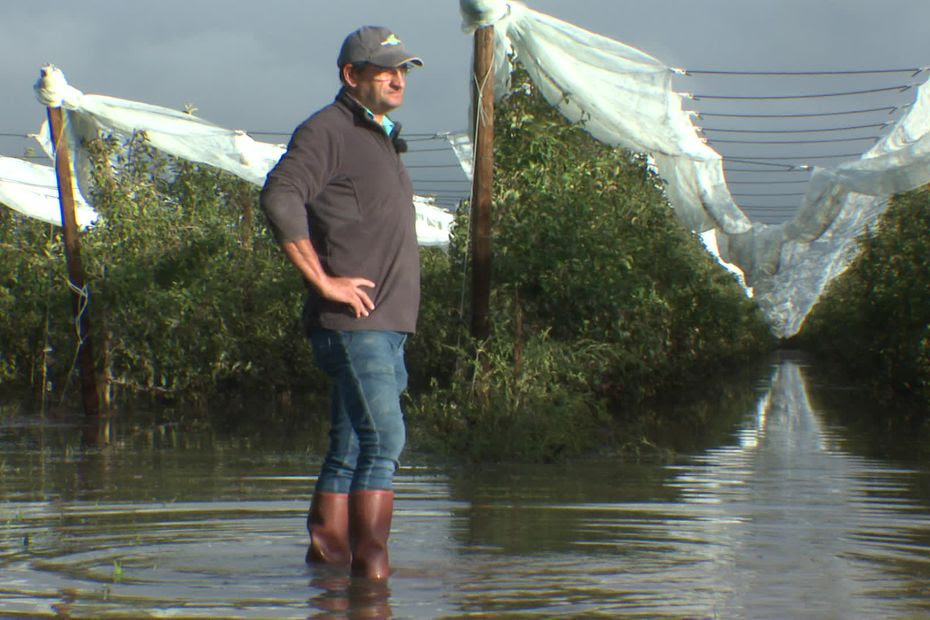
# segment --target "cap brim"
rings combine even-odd
[[[423,62],[419,57],[411,56],[404,49],[395,49],[391,50],[385,49],[381,53],[373,55],[370,60],[373,64],[386,67],[398,67],[406,65],[413,65],[419,67],[423,67]]]

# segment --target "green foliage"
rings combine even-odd
[[[450,450],[476,457],[552,458],[589,449],[607,402],[627,406],[640,403],[667,387],[687,384],[727,364],[767,348],[773,340],[756,307],[747,299],[733,277],[716,265],[695,236],[684,230],[664,198],[660,181],[639,156],[595,142],[580,126],[567,124],[535,91],[525,74],[517,73],[512,94],[495,111],[495,179],[493,217],[492,339],[475,350],[457,313],[446,311],[438,317],[426,311],[411,356],[414,361],[421,352],[421,342],[446,343],[456,364],[438,364],[450,357],[431,352],[428,376],[434,377],[430,390],[414,407],[417,416],[435,429],[430,435],[443,438]],[[424,285],[425,308],[460,308],[466,261],[467,209],[460,209],[450,251],[425,263],[424,282],[444,283],[435,289]]]
[[[861,378],[886,396],[900,395],[914,397],[926,404],[930,404],[930,265],[926,258],[930,252],[930,188],[926,187],[895,197],[874,230],[868,231],[860,240],[860,253],[844,274],[835,280],[805,322],[799,340],[804,346],[840,363],[843,368]]]
[[[616,344],[610,380],[636,401],[649,394],[647,385],[655,386],[695,365],[732,357],[734,351],[751,349],[764,340],[767,329],[732,277],[717,266],[695,237],[681,226],[663,196],[660,180],[650,171],[643,157],[598,143],[578,127],[569,125],[538,96],[525,94],[532,90],[525,76],[498,117],[496,195],[495,281],[518,290],[531,330],[551,326],[554,336],[563,339],[588,339]]]
[[[125,145],[108,138],[88,145],[94,162],[92,198],[101,220],[81,236],[82,255],[90,298],[91,326],[100,378],[107,397],[146,396],[202,402],[236,393],[267,400],[276,393],[306,389],[308,382],[320,382],[300,332],[297,318],[303,292],[299,277],[289,269],[264,226],[250,220],[257,190],[225,173],[159,155],[139,134]],[[3,327],[4,370],[18,384],[36,384],[35,376],[45,367],[59,395],[70,386],[76,338],[71,322],[64,262],[56,231],[50,236],[46,227],[8,218],[1,232],[9,238],[0,259],[9,264],[0,304],[15,310],[16,325]],[[42,346],[46,340],[55,354],[43,365]],[[43,318],[50,303],[50,323],[46,331]]]
[[[597,143],[578,126],[567,124],[518,73],[514,93],[497,107],[491,337],[486,343],[473,343],[466,328],[468,208],[460,209],[449,250],[422,249],[422,301],[419,331],[409,344],[411,434],[423,446],[480,460],[555,460],[587,452],[609,440],[604,428],[620,422],[645,439],[663,424],[659,419],[640,425],[608,411],[630,411],[667,388],[687,385],[767,347],[772,339],[759,314],[732,277],[712,261],[695,236],[683,230],[663,196],[661,184],[641,157]],[[179,402],[212,402],[245,395],[262,402],[291,393],[324,393],[327,382],[313,362],[298,321],[304,290],[301,279],[281,254],[260,218],[252,219],[256,190],[227,174],[159,155],[138,135],[125,145],[107,138],[88,145],[94,157],[93,200],[102,218],[82,239],[98,368],[107,394],[115,399],[148,396]],[[71,389],[76,344],[58,232],[5,212],[0,218],[0,337],[0,378],[6,384],[40,390],[47,374],[58,398]],[[640,439],[624,438],[620,443],[640,446]]]
[[[42,389],[44,369],[48,353],[47,323],[51,323],[61,331],[73,333],[73,325],[67,320],[58,320],[71,314],[70,303],[67,296],[65,271],[59,265],[62,249],[59,237],[53,227],[27,218],[7,209],[0,209],[0,314],[3,318],[0,324],[0,384],[6,389],[30,387],[35,393]]]

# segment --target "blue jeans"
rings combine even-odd
[[[311,332],[310,337],[317,363],[332,379],[331,424],[328,449],[316,487],[319,492],[344,493],[365,490],[391,490],[393,476],[399,464],[399,457],[405,443],[405,426],[399,398],[408,383],[404,359],[405,333],[390,331],[336,331],[317,328]]]

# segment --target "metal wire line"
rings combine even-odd
[[[742,163],[760,166],[767,166],[770,168],[779,168],[784,169],[778,171],[790,171],[796,169],[800,169],[800,167],[792,164],[757,161],[752,159],[742,158],[743,159],[736,158],[724,157],[723,161],[724,167],[730,162]],[[768,171],[763,168],[754,170],[750,169],[749,172],[764,172]]]
[[[408,165],[405,167],[409,169],[420,168],[454,168],[461,169],[461,164],[437,164],[421,165],[417,165]]]
[[[701,131],[707,132],[708,131],[726,133],[776,134],[812,133],[831,132],[846,131],[886,127],[892,123],[889,122],[876,123],[839,127],[796,129],[773,129],[763,130],[731,128],[700,127]]]
[[[757,210],[780,211],[791,211],[796,210],[800,207],[797,205],[774,205],[770,206],[764,205],[737,205],[744,210]]]
[[[436,179],[414,178],[411,180],[414,182],[439,183],[460,183],[471,183],[470,179],[464,178],[458,180],[448,179]]]
[[[25,186],[32,187],[42,190],[49,190],[48,186],[41,184],[27,181],[19,180],[19,179],[0,176],[0,182],[14,183]],[[57,198],[57,189],[55,195]],[[50,196],[53,194],[46,194]]]
[[[741,159],[731,158],[727,158],[733,161],[768,160],[793,160],[816,159],[827,159],[851,157],[860,157],[862,153],[855,153],[819,155],[804,155],[782,156],[752,156],[748,157],[744,156],[740,156]]]
[[[828,144],[844,142],[852,142],[869,140],[874,141],[878,140],[881,136],[866,136],[862,137],[815,140],[794,140],[782,141],[744,140],[712,139],[707,139],[711,144],[716,143],[747,144],[762,144],[766,145],[789,144]]]
[[[700,74],[709,75],[760,76],[810,76],[833,75],[875,74],[896,73],[910,73],[914,77],[929,67],[914,67],[911,68],[872,69],[834,70],[808,71],[737,71],[715,70],[684,70],[684,75],[696,75]]]
[[[428,152],[453,152],[451,147],[444,148],[427,148],[423,149],[417,148],[408,150],[406,154],[414,154]]]
[[[751,169],[727,168],[725,173],[757,173],[761,174],[766,173],[795,173],[810,172],[810,169],[784,164],[780,165],[776,164],[767,164],[779,166],[781,169],[776,170],[770,169]],[[740,160],[740,163],[757,163],[750,161],[744,161]],[[727,166],[727,160],[724,160],[724,165]],[[767,182],[758,182],[762,184]]]
[[[838,116],[870,113],[882,111],[886,111],[891,114],[898,110],[909,106],[910,104],[899,106],[885,106],[881,107],[864,109],[832,112],[811,113],[773,114],[739,113],[723,113],[697,112],[698,117],[717,117],[740,118],[808,118]]]
[[[12,158],[27,160],[45,160],[50,159],[47,155],[5,155],[4,156]]]
[[[726,185],[776,185],[793,184],[795,185],[808,183],[808,180],[800,180],[796,181],[728,181]]]
[[[805,99],[837,97],[867,94],[871,94],[894,91],[903,92],[913,87],[913,85],[901,85],[889,87],[852,91],[829,93],[797,94],[785,95],[717,95],[691,94],[690,98],[696,101],[708,99],[713,100],[772,100]]]
[[[806,195],[804,192],[794,192],[790,193],[731,193],[731,197],[798,197]]]

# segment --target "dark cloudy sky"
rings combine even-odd
[[[72,85],[85,92],[103,94],[177,108],[194,103],[199,116],[223,126],[251,131],[288,132],[312,111],[331,100],[338,86],[335,59],[341,41],[350,30],[365,23],[389,25],[427,64],[409,79],[407,104],[394,115],[413,135],[460,130],[467,126],[467,76],[472,39],[461,31],[458,0],[349,0],[337,3],[308,0],[265,0],[259,3],[212,0],[46,0],[0,0],[0,133],[15,135],[0,137],[0,154],[20,156],[29,142],[17,135],[36,130],[44,115],[31,90],[41,66],[49,62],[61,68]],[[529,0],[528,6],[642,49],[670,65],[689,70],[794,71],[903,68],[930,65],[930,3],[926,0],[587,0]],[[707,94],[758,94],[827,93],[886,88],[926,79],[927,72],[912,79],[909,73],[836,77],[744,78],[697,75],[675,81],[679,90]],[[772,111],[789,113],[867,109],[906,104],[914,93],[887,91],[873,94],[780,102],[694,101],[689,107],[709,112]],[[767,146],[720,143],[713,146],[738,156],[759,154],[758,148],[781,149],[784,155],[845,153],[868,148],[871,128],[850,134],[835,132],[823,137],[844,137],[847,142],[818,145]],[[879,116],[854,115],[833,119],[837,126],[877,123]],[[708,117],[699,122],[720,127],[733,120]],[[283,143],[287,136],[255,135],[259,139]],[[826,122],[812,118],[803,122],[819,128]],[[439,154],[422,157],[447,161]],[[708,133],[712,141],[726,136]],[[830,165],[826,158],[812,162]],[[754,120],[761,127],[777,128]]]

